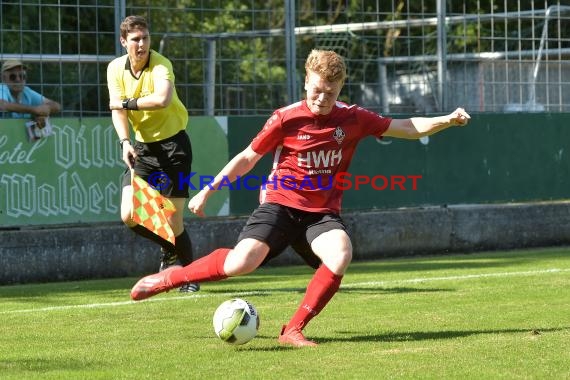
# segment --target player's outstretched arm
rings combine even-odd
[[[262,156],[254,151],[250,145],[244,150],[236,155],[216,176],[212,182],[207,185],[189,201],[188,208],[191,212],[201,217],[205,216],[204,212],[204,208],[208,199],[212,192],[218,190],[219,186],[222,181],[225,183],[230,182],[234,182],[238,176],[242,176],[249,172],[252,169]]]
[[[457,108],[455,111],[447,115],[432,117],[415,117],[407,119],[393,119],[384,136],[411,139],[416,139],[436,133],[453,126],[463,126],[467,124],[471,117],[463,108]]]

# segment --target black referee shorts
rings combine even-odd
[[[137,159],[134,166],[135,173],[146,181],[163,195],[167,197],[178,198],[189,198],[189,182],[184,180],[188,178],[191,172],[192,156],[192,149],[190,140],[188,134],[183,130],[173,136],[157,142],[145,143],[134,141],[133,146],[137,154]],[[127,168],[123,174],[122,183],[123,187],[131,184],[131,179],[130,170]]]

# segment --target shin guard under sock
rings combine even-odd
[[[175,286],[183,284],[187,282],[205,282],[222,280],[228,277],[224,271],[224,264],[227,256],[232,249],[226,248],[221,248],[215,250],[208,255],[203,257],[180,269],[172,272],[170,279]]]
[[[286,329],[294,327],[301,329],[315,316],[320,313],[338,290],[343,276],[336,275],[332,272],[323,264],[316,271],[307,288],[303,301],[288,324]]]

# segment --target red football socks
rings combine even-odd
[[[343,276],[336,275],[332,272],[323,264],[319,267],[308,285],[305,296],[299,307],[287,326],[286,330],[293,327],[301,329],[315,316],[321,312],[326,305],[338,290]]]
[[[223,268],[227,256],[232,249],[227,248],[220,248],[207,255],[178,270],[172,271],[170,279],[175,287],[188,282],[205,282],[222,280],[228,277],[225,273]]]

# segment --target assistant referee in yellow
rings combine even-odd
[[[158,243],[161,247],[162,256],[159,271],[176,263],[186,265],[193,261],[192,242],[184,227],[183,214],[186,200],[189,196],[187,182],[179,179],[189,177],[191,171],[192,155],[191,143],[186,131],[188,116],[187,110],[178,97],[175,88],[175,78],[171,62],[165,57],[150,48],[151,41],[148,23],[145,18],[138,16],[127,16],[120,26],[120,42],[128,53],[113,60],[107,67],[107,78],[113,125],[118,135],[123,160],[127,166],[122,181],[121,219],[133,231],[139,235]],[[169,221],[176,238],[174,245],[131,220],[132,201],[131,168],[142,178],[174,203],[176,210]],[[181,287],[181,291],[199,291],[199,284],[189,283]],[[130,139],[130,124],[134,132],[134,140]]]

